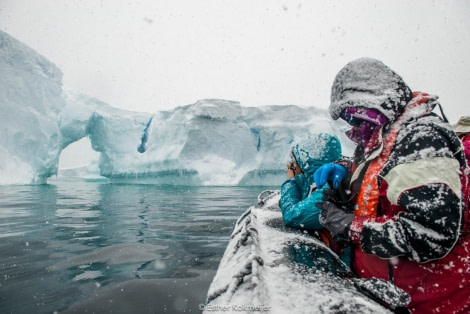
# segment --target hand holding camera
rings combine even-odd
[[[288,163],[287,164],[287,174],[286,174],[288,178],[293,178],[297,175],[302,173],[302,171],[299,166],[296,162],[290,162]]]

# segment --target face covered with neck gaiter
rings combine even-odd
[[[354,142],[361,145],[362,147],[366,147],[369,141],[373,134],[383,126],[388,120],[385,116],[376,109],[357,107],[351,107],[343,110],[340,116],[354,128],[346,132],[346,135]]]

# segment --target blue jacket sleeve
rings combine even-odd
[[[281,185],[281,193],[280,206],[282,213],[284,224],[289,227],[308,229],[321,229],[323,227],[319,221],[319,216],[321,212],[321,209],[317,208],[315,204],[322,201],[322,190],[316,190],[309,196],[302,200],[303,191],[302,188],[298,186],[297,182],[293,179],[288,179]]]

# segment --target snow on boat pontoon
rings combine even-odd
[[[355,278],[347,266],[317,238],[307,233],[284,226],[279,208],[280,191],[265,191],[259,195],[257,206],[252,206],[243,213],[238,220],[216,274],[210,286],[204,311],[205,313],[258,312],[283,313],[385,313],[390,310],[380,304],[389,304],[391,308],[398,308],[406,305],[409,301],[409,296],[388,282],[373,279],[367,280]]]

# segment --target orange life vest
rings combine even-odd
[[[389,156],[394,146],[397,135],[401,125],[407,118],[406,112],[411,109],[429,100],[429,94],[418,92],[413,92],[413,98],[410,104],[406,107],[404,111],[393,124],[391,129],[387,133],[383,135],[382,142],[383,147],[378,156],[371,161],[366,171],[362,182],[358,182],[355,184],[361,184],[357,197],[355,210],[354,212],[356,216],[363,216],[376,217],[379,200],[379,195],[378,176],[381,171],[389,160]],[[376,131],[381,133],[381,130]]]

